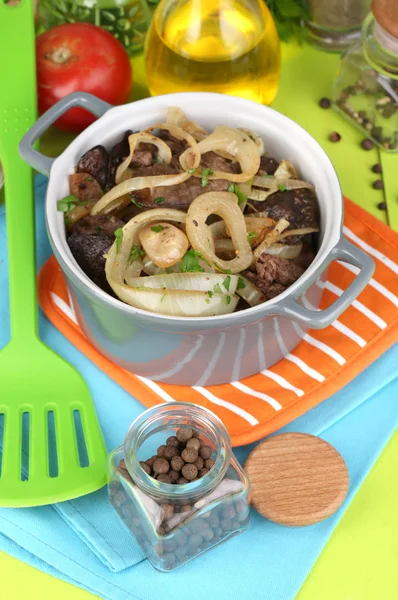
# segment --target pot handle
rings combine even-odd
[[[34,144],[43,133],[60,117],[71,108],[76,107],[84,108],[96,116],[100,117],[113,106],[91,94],[83,92],[75,92],[65,97],[54,105],[42,115],[23,137],[19,145],[19,151],[21,156],[28,164],[41,173],[49,175],[54,158],[46,156],[33,148]]]
[[[363,251],[342,237],[340,241],[329,254],[326,266],[322,264],[322,267],[309,283],[307,282],[304,288],[298,289],[295,294],[284,299],[278,303],[278,314],[299,322],[303,323],[307,326],[314,329],[322,329],[326,327],[336,320],[345,309],[350,305],[366,286],[374,273],[375,267],[373,259]],[[323,310],[310,310],[297,301],[314,282],[318,279],[321,274],[330,264],[333,260],[342,260],[359,268],[360,270],[357,276],[349,286],[337,299],[332,305]]]

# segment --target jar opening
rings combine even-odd
[[[123,446],[126,467],[134,483],[144,492],[155,499],[176,504],[190,502],[199,498],[215,489],[224,477],[229,466],[231,455],[231,446],[228,433],[222,422],[211,412],[199,406],[188,403],[177,402],[156,406],[144,412],[133,422],[128,431]],[[203,477],[185,484],[174,484],[164,483],[153,478],[142,469],[140,462],[145,460],[156,454],[158,446],[165,444],[168,437],[175,435],[176,430],[182,428],[192,428],[201,439],[206,439],[208,444],[213,450],[214,465]]]

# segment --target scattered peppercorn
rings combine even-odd
[[[380,202],[377,206],[377,207],[379,210],[383,210],[383,211],[387,210],[387,206],[386,202]]]
[[[368,151],[374,148],[374,143],[370,138],[366,138],[361,142],[361,146],[364,150]]]
[[[379,179],[374,182],[372,187],[375,189],[379,190],[383,190],[384,189],[384,185],[383,181]]]
[[[376,163],[376,164],[372,166],[372,171],[377,174],[381,174],[382,172],[382,165],[380,163]]]
[[[341,139],[341,135],[337,132],[332,132],[329,136],[329,140],[334,143],[339,142]]]
[[[324,109],[329,109],[331,105],[331,100],[325,97],[324,97],[322,98],[321,98],[319,102],[319,106]]]

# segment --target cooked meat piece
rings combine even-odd
[[[278,167],[279,164],[274,158],[266,156],[262,156],[261,159],[260,166],[259,170],[257,174],[260,175],[266,174],[269,175],[273,175]]]
[[[250,204],[254,206],[256,210],[267,212],[268,216],[277,221],[283,218],[290,222],[289,229],[299,229],[309,227],[319,227],[318,219],[319,215],[316,197],[313,191],[307,188],[294,190],[278,191],[267,198],[265,202],[255,201],[250,201]],[[290,236],[285,239],[285,243],[290,244],[296,244],[300,238],[299,236]]]
[[[249,271],[244,273],[265,295],[268,300],[280,294],[291,285],[304,273],[305,269],[299,266],[292,261],[275,257],[263,252],[260,256],[255,265],[256,273]]]
[[[213,172],[218,171],[232,173],[240,173],[241,171],[239,163],[230,161],[226,159],[212,151],[210,151],[202,155],[201,160],[201,166],[205,168],[210,168]]]
[[[170,147],[172,154],[178,158],[187,148],[189,146],[185,140],[179,140],[171,135],[168,130],[160,130],[156,135],[166,143]]]
[[[103,196],[103,192],[97,181],[89,173],[75,173],[70,175],[69,176],[69,184],[70,194],[76,196],[80,201],[84,202],[93,200],[97,200]]]
[[[313,249],[309,243],[303,242],[303,247],[301,252],[299,256],[295,259],[293,261],[295,264],[305,269],[307,269],[313,261],[315,257],[315,253]]]
[[[113,294],[112,290],[107,282],[105,274],[105,255],[115,240],[114,234],[115,230],[125,225],[122,221],[113,216],[101,216],[87,216],[78,221],[75,225],[73,231],[68,240],[68,244],[75,259],[79,265],[92,281],[102,289],[107,292]]]
[[[109,164],[109,155],[107,150],[102,145],[98,145],[86,152],[80,159],[77,165],[76,172],[79,173],[87,173],[94,177],[104,191],[106,187]]]
[[[105,191],[109,191],[113,187],[115,186],[115,180],[116,172],[117,168],[122,161],[129,153],[129,148],[128,137],[133,133],[131,130],[127,130],[123,135],[122,139],[116,144],[115,144],[110,152],[110,156],[108,172],[106,186]]]
[[[153,151],[146,149],[140,149],[144,144],[140,144],[135,151],[134,151],[130,165],[131,168],[142,167],[150,167],[153,163]],[[149,144],[145,144],[145,145],[149,146]]]

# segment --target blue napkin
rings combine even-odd
[[[191,600],[202,598],[203,594],[233,600],[244,586],[254,599],[264,598],[265,589],[270,600],[287,600],[294,597],[351,498],[397,425],[398,417],[394,398],[398,398],[398,345],[390,350],[344,389],[284,429],[320,434],[338,448],[347,461],[351,479],[349,496],[340,511],[323,523],[302,529],[287,529],[265,521],[253,511],[253,520],[249,531],[174,573],[166,575],[159,574],[150,565],[108,504],[105,489],[87,497],[52,506],[30,509],[0,509],[0,549],[49,573],[85,588],[104,598],[115,600],[139,598],[143,600],[161,598],[175,600],[179,590],[188,589]],[[88,383],[96,405],[108,448],[112,448],[121,443],[128,425],[143,409],[139,403],[95,367],[40,315],[40,334],[43,340],[78,368]],[[4,206],[0,211],[0,290],[0,348],[8,340],[8,316],[7,283]],[[43,207],[46,179],[40,176],[36,181],[38,258],[39,267],[48,258],[50,251],[44,231]],[[237,457],[243,462],[251,447],[237,449]]]

